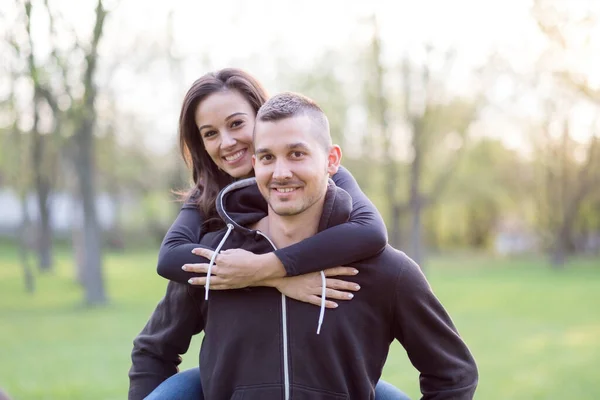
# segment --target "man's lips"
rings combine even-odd
[[[279,184],[277,183],[273,183],[269,185],[269,189],[279,194],[286,194],[293,193],[298,190],[304,187],[303,186],[300,182],[286,182],[284,183]]]
[[[273,190],[277,191],[279,193],[290,193],[295,191],[299,188],[292,187],[288,188],[281,187],[273,188]]]

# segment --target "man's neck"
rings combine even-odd
[[[256,228],[268,235],[271,240],[272,240],[278,249],[292,245],[316,234],[317,232],[323,209],[323,204],[324,198],[300,214],[292,216],[282,216],[275,214],[270,208],[267,216],[257,223]]]

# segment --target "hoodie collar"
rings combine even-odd
[[[256,231],[246,227],[265,217],[268,211],[268,205],[259,190],[255,178],[247,178],[233,183],[222,189],[216,200],[216,207],[219,215],[227,225],[231,224],[234,230],[248,234],[255,234]],[[338,186],[330,178],[328,185],[321,217],[318,228],[319,232],[328,228],[347,222],[352,210],[352,200],[349,194]]]

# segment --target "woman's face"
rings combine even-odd
[[[240,178],[250,176],[252,171],[252,157],[253,151],[252,138],[256,115],[250,104],[241,93],[235,90],[227,90],[214,93],[208,96],[198,104],[195,113],[195,121],[207,152],[215,164],[222,170],[234,178]]]

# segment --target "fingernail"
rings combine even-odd
[[[194,283],[194,279],[192,278],[188,280],[188,283],[193,284]]]
[[[194,254],[196,254],[196,249],[192,249],[191,252]]]
[[[352,298],[355,296],[351,293],[348,293],[347,296],[348,298]]]
[[[182,268],[182,270],[186,271],[187,270],[187,266],[185,265],[183,265]]]
[[[353,272],[354,274],[358,274],[359,272],[356,268]]]
[[[355,289],[358,290],[360,290],[360,285],[355,285]]]
[[[335,302],[333,305],[334,308],[337,308],[338,306],[337,302],[336,304]]]

